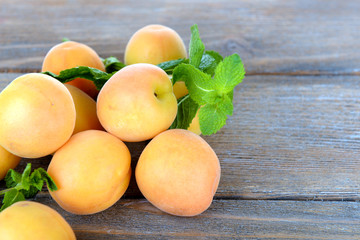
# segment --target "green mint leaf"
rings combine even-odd
[[[214,75],[216,67],[223,59],[223,57],[218,53],[214,51],[205,51],[205,52],[202,57],[199,67],[199,69],[208,74],[212,76]]]
[[[195,23],[191,28],[191,37],[189,45],[189,63],[197,68],[199,67],[205,48],[205,47],[202,41],[201,41],[198,29],[198,27]]]
[[[209,103],[214,102],[217,97],[217,93],[215,89],[214,81],[212,80],[211,76],[205,73],[200,70],[189,64],[181,64],[174,69],[173,76],[173,84],[177,81],[184,81],[187,88],[189,92],[190,97],[199,105],[203,105]]]
[[[72,41],[68,38],[64,37],[63,39],[62,37],[62,42]]]
[[[45,181],[50,191],[54,191],[58,190],[58,188],[55,183],[53,179],[50,176],[44,169],[40,168],[38,169],[37,169],[40,173],[42,177],[43,181]]]
[[[97,89],[100,90],[102,87],[106,82],[114,73],[107,73],[97,69],[89,67],[84,66],[80,66],[78,67],[72,68],[61,71],[59,75],[49,72],[43,72],[41,73],[49,75],[59,80],[60,82],[65,83],[70,81],[76,78],[82,78],[93,81]]]
[[[14,187],[21,182],[21,174],[12,169],[10,169],[7,173],[4,179],[6,184],[7,189],[8,188],[12,188]]]
[[[120,61],[115,57],[111,56],[111,57],[104,59],[103,58],[103,62],[105,66],[105,70],[107,73],[111,73],[119,71],[121,69],[126,66],[125,64]]]
[[[35,186],[30,185],[29,189],[28,190],[22,189],[19,190],[24,196],[26,199],[35,197],[39,191]]]
[[[30,177],[30,180],[31,186],[35,187],[38,191],[41,191],[43,186],[44,181],[40,171],[41,170],[38,169],[34,170]]]
[[[11,190],[5,193],[4,198],[2,202],[3,204],[0,210],[1,211],[2,211],[13,204],[19,201],[21,201],[25,200],[25,198],[23,194],[19,191],[16,189],[11,189]]]
[[[213,104],[207,104],[201,108],[200,107],[199,115],[199,119],[200,129],[203,135],[210,135],[215,133],[223,127],[226,123],[227,117],[228,115],[232,115],[233,111],[233,105],[231,100],[229,96],[227,95],[226,95],[222,98],[218,98],[217,101]]]
[[[190,125],[192,121],[195,116],[198,109],[199,109],[199,105],[191,99],[189,95],[185,95],[185,96],[179,99],[178,102],[178,112],[176,117],[170,128],[171,129],[187,129]]]
[[[226,57],[223,61],[219,63],[215,71],[215,73],[214,80],[217,86],[216,87],[220,94],[221,93],[227,93],[231,91],[235,88],[235,86],[242,82],[243,79],[245,75],[245,72],[243,64],[238,54],[233,54],[233,55]]]
[[[182,58],[180,58],[180,59],[163,62],[157,65],[159,67],[164,70],[167,74],[172,74],[173,71],[175,67],[182,63],[188,63],[188,59]]]
[[[21,178],[21,183],[16,186],[15,188],[19,189],[18,190],[22,189],[26,190],[26,191],[30,189],[30,179],[31,167],[31,163],[28,163],[24,170],[22,175]]]

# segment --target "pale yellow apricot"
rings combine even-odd
[[[97,116],[96,109],[96,102],[91,97],[81,90],[74,86],[64,84],[69,91],[72,96],[75,105],[76,113],[76,121],[74,130],[73,134],[83,131],[88,130],[104,130],[100,123]]]
[[[131,142],[143,141],[152,138],[161,132],[169,128],[176,116],[177,112],[177,103],[175,95],[173,93],[172,84],[168,76],[163,70],[156,66],[149,64],[141,63],[128,66],[122,69],[111,77],[102,88],[98,96],[97,107],[97,111],[98,117],[103,127],[109,132],[124,141]]]
[[[101,59],[95,51],[87,45],[73,41],[67,41],[56,45],[49,50],[44,59],[42,67],[42,71],[49,71],[53,73],[58,74],[63,70],[75,67],[81,66],[85,66],[95,68],[100,70],[105,71],[104,65]],[[98,92],[93,82],[89,80],[80,78],[77,78],[67,83],[68,84],[75,86],[82,90],[94,99],[97,96]]]
[[[12,205],[0,213],[0,234],[1,240],[73,240],[77,240],[71,227],[59,213],[46,205],[40,203],[29,201],[21,201]]]
[[[1,146],[0,147],[0,180],[2,180],[5,176],[7,173],[9,169],[14,169],[19,163],[21,159],[21,157],[19,157],[10,153]]]
[[[140,190],[146,199],[158,208],[170,214],[181,216],[192,216],[200,214],[207,209],[210,205],[219,183],[220,177],[220,163],[215,153],[208,143],[199,136],[187,130],[177,129],[172,129],[164,132],[153,138],[143,151],[140,157],[135,170],[136,181]]]
[[[71,136],[74,129],[76,116],[74,103],[70,93],[62,83],[55,79],[47,75],[38,73],[30,73],[19,77],[11,82],[0,94],[0,104],[1,108],[0,115],[0,145],[13,154],[21,157],[30,158],[36,158],[45,156],[54,152],[64,144]]]
[[[135,32],[127,44],[125,51],[125,64],[130,65],[130,64],[141,63],[159,64],[159,63],[171,60],[182,58],[186,58],[187,54],[185,46],[180,36],[172,29],[168,27],[161,25],[148,25]]]
[[[114,136],[106,132],[97,130],[88,130],[73,135],[68,142],[55,153],[48,167],[48,172],[58,187],[58,191],[50,191],[51,196],[62,208],[71,213],[84,215],[96,213],[107,209],[119,200],[126,190],[129,184],[131,173],[131,159],[129,151],[125,144],[120,140]]]

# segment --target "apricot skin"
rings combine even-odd
[[[150,141],[142,153],[136,166],[135,175],[139,189],[148,201],[158,208],[170,214],[181,216],[194,216],[199,214],[206,210],[210,205],[219,183],[220,177],[220,163],[215,153],[209,145],[199,136],[187,130],[178,129],[174,129],[163,132]]]
[[[75,105],[76,113],[76,121],[74,130],[73,134],[83,131],[88,130],[104,130],[100,123],[97,116],[96,109],[96,102],[91,97],[81,90],[74,86],[65,84],[65,86],[69,91],[73,99]]]
[[[48,206],[36,202],[26,201],[22,201],[14,204],[0,213],[0,232],[1,240],[22,240],[20,239],[33,240],[47,239],[56,240],[76,240],[75,234],[70,226],[60,214]]]
[[[177,112],[177,102],[172,89],[172,84],[167,74],[161,69],[155,65],[141,63],[128,66],[122,69],[111,77],[100,91],[97,103],[97,111],[98,117],[103,127],[109,132],[124,141],[131,142],[138,142],[150,139],[169,128],[176,116]]]
[[[168,27],[161,25],[148,25],[135,32],[129,41],[126,47],[125,52],[125,64],[130,65],[130,64],[141,63],[159,64],[159,63],[171,60],[182,58],[186,58],[187,54],[185,46],[180,36],[172,29]]]
[[[42,71],[49,71],[53,73],[58,74],[63,70],[75,67],[81,66],[85,66],[95,68],[105,72],[105,67],[97,53],[93,49],[88,46],[84,44],[73,41],[67,41],[56,45],[49,50],[44,59],[42,67]],[[76,87],[82,90],[86,93],[93,98],[96,98],[98,91],[96,87],[92,81],[85,79],[77,78],[67,83]]]
[[[19,163],[21,159],[22,158],[15,155],[14,155],[9,152],[2,147],[0,145],[0,180],[2,180],[5,176],[7,173],[9,169],[14,169]]]
[[[0,94],[0,104],[1,108],[0,115],[0,145],[13,154],[21,157],[30,158],[36,158],[45,156],[51,154],[63,145],[70,137],[74,129],[76,116],[75,107],[71,95],[64,85],[57,80],[44,74],[36,73],[30,73],[19,77],[11,82]]]
[[[49,191],[54,200],[65,210],[72,213],[81,215],[97,213],[108,208],[120,199],[126,190],[129,184],[131,173],[131,169],[130,165],[131,159],[129,151],[125,144],[120,140],[107,132],[95,130],[89,130],[73,135],[67,143],[55,153],[48,167],[48,172],[55,182],[58,188],[58,191]]]

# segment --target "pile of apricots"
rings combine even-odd
[[[7,171],[17,165],[21,158],[38,158],[48,155],[53,155],[47,171],[58,187],[58,191],[49,191],[52,197],[64,210],[76,214],[84,215],[97,213],[110,207],[120,199],[128,187],[132,172],[131,165],[131,155],[124,142],[150,141],[142,152],[135,169],[135,178],[140,191],[148,201],[161,210],[173,215],[182,216],[194,216],[200,214],[210,206],[220,181],[220,164],[216,154],[210,146],[200,135],[199,118],[195,117],[188,130],[176,129],[168,130],[177,115],[177,99],[188,93],[184,82],[178,82],[173,86],[170,77],[157,64],[167,61],[187,57],[186,48],[181,38],[174,30],[162,25],[148,25],[135,32],[128,42],[125,51],[125,67],[113,75],[99,92],[92,81],[78,78],[64,84],[52,77],[41,73],[31,73],[20,76],[11,82],[0,94],[0,180],[4,178]],[[44,232],[55,239],[75,239],[74,233],[64,219],[52,209],[39,203],[25,201],[14,204],[0,213],[0,235],[10,239],[51,239],[45,236],[38,238]],[[67,40],[51,48],[43,60],[42,70],[58,74],[63,70],[79,66],[87,66],[106,71],[102,60],[92,48],[81,43]],[[19,231],[19,226],[25,226],[27,222],[36,222],[39,226],[36,234],[17,235],[31,230]],[[8,221],[12,217],[17,224]]]

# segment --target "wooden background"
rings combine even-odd
[[[197,22],[205,47],[227,56],[237,51],[243,60],[247,71],[245,81],[236,88],[234,100],[235,112],[221,131],[204,139],[213,147],[221,162],[222,172],[221,181],[213,203],[207,211],[197,217],[189,218],[174,217],[157,210],[142,197],[133,178],[126,195],[117,204],[105,211],[91,216],[77,216],[61,210],[45,190],[38,195],[35,200],[49,205],[61,213],[72,226],[78,239],[234,239],[360,239],[360,81],[360,1],[311,0],[295,1],[276,0],[220,1],[196,0],[170,1],[78,1],[74,0],[62,1],[40,0],[30,1],[0,0],[0,90],[12,80],[23,73],[40,71],[42,61],[47,51],[64,37],[87,44],[95,49],[101,57],[115,56],[122,60],[127,41],[134,32],[147,24],[158,23],[171,27],[177,31],[188,45],[191,25]],[[132,152],[133,168],[145,144],[127,144]],[[18,170],[30,161],[36,167],[47,167],[51,157],[23,161]]]

